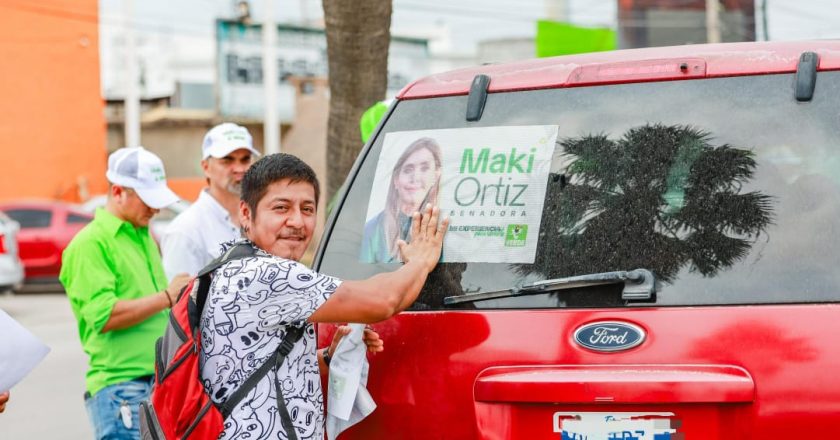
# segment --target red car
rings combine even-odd
[[[0,209],[21,225],[17,238],[20,258],[24,263],[25,283],[57,283],[60,270],[62,252],[77,232],[93,219],[93,215],[84,212],[72,205],[53,201],[15,201],[0,203]]]
[[[387,240],[401,233],[397,219],[374,241],[378,221],[419,200],[436,202],[452,220],[439,264],[411,309],[374,326],[386,342],[386,351],[371,357],[368,389],[379,407],[342,439],[702,439],[835,438],[840,417],[840,345],[834,339],[840,332],[840,40],[700,45],[605,52],[478,67],[423,78],[404,88],[360,155],[329,220],[313,266],[317,271],[347,279],[362,279],[400,265]],[[333,325],[318,326],[320,347],[332,339]]]

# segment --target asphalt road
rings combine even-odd
[[[33,372],[11,390],[11,397],[4,413],[0,414],[0,440],[32,439],[92,439],[92,433],[84,406],[83,395],[85,390],[84,381],[87,359],[80,344],[74,318],[67,300],[63,294],[38,293],[34,294],[0,295],[0,307],[49,346],[52,350]]]

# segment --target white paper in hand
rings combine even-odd
[[[366,356],[367,348],[363,341],[364,324],[350,324],[351,332],[340,341],[333,355],[329,370],[327,417],[326,427],[328,440],[334,440],[341,432],[360,421],[372,412],[377,406],[365,387],[367,382],[369,365]]]
[[[36,337],[8,315],[5,311],[0,310],[0,392],[8,391],[34,369],[46,355],[51,350]]]

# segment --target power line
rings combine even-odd
[[[30,38],[22,38],[14,39],[4,38],[0,40],[0,45],[29,45],[40,44],[53,45],[59,43],[73,42],[80,43],[85,39],[85,37],[73,36],[63,36],[61,37],[52,37]]]
[[[478,0],[474,1],[460,0],[457,4],[464,5],[473,4],[477,10],[493,4],[501,6],[524,5],[535,7],[541,7],[545,4],[543,0],[518,0],[515,2],[511,2],[508,0]],[[448,5],[451,3],[447,0],[437,1],[430,0],[425,3],[431,6],[436,4],[443,5]],[[392,0],[393,6],[395,7],[399,6],[402,2],[401,0]],[[305,0],[311,3],[321,4],[321,0]]]
[[[441,12],[445,11],[454,15],[463,15],[475,18],[482,17],[505,21],[519,21],[533,23],[542,18],[531,15],[512,14],[508,12],[483,10],[485,11],[475,11],[458,7],[446,6],[431,6],[426,4],[414,3],[407,1],[403,1],[399,3],[403,8],[407,8],[431,12]],[[690,29],[703,27],[703,24],[690,19],[678,20],[680,19],[658,20],[655,25],[665,27]],[[647,27],[651,25],[651,21],[641,20],[621,20],[621,27]],[[611,23],[603,26],[611,28],[616,25]]]
[[[453,15],[463,16],[473,18],[484,18],[501,21],[516,22],[526,22],[533,23],[545,17],[530,14],[523,14],[511,11],[492,10],[485,8],[478,10],[466,8],[458,6],[444,5],[430,5],[426,3],[415,3],[408,1],[395,1],[394,7],[396,13],[400,9],[407,9],[420,11],[440,13],[443,12]]]
[[[98,19],[97,15],[48,7],[40,5],[7,1],[0,3],[0,7],[19,10],[21,11],[67,19],[91,23],[98,23]]]
[[[118,28],[132,27],[146,32],[207,38],[214,36],[214,27],[194,24],[192,28],[185,27],[182,20],[178,25],[164,22],[133,19],[128,25],[121,17],[115,17],[104,14],[93,14],[75,9],[61,8],[54,5],[48,6],[31,2],[11,0],[1,0],[0,6],[30,13]],[[486,8],[487,2],[483,2],[481,8],[464,7],[462,2],[457,5],[423,2],[408,0],[394,0],[394,12],[399,13],[405,10],[454,15],[478,19],[487,19],[506,22],[533,23],[543,17],[518,11],[503,10],[495,8],[490,9]],[[783,3],[773,2],[771,8],[778,8],[800,18],[823,21],[824,17],[792,7]],[[679,20],[658,21],[656,25],[679,28],[698,28],[697,23]],[[649,22],[641,20],[622,20],[621,27],[639,27],[650,26]],[[160,17],[176,20],[183,18],[169,14],[156,14]],[[592,11],[606,3],[597,3],[583,11]],[[614,28],[618,25],[614,22],[601,24],[602,27]],[[489,1],[491,5],[502,6],[501,2]],[[582,15],[579,8],[573,15]],[[320,3],[320,0],[310,0],[308,1]],[[33,39],[33,44],[40,42]],[[22,45],[24,40],[18,40]],[[521,4],[521,0],[515,4]]]
[[[515,12],[484,8],[477,10],[468,7],[438,4],[437,5],[401,0],[394,0],[395,12],[404,9],[434,13],[444,12],[449,14],[474,18],[484,18],[500,21],[528,23],[533,23],[544,17],[531,14],[524,14]],[[114,18],[103,15],[84,13],[77,10],[71,10],[27,3],[5,1],[0,6],[33,13],[123,28],[127,27],[125,21],[120,18]],[[213,30],[207,28],[188,30],[182,26],[176,27],[169,24],[134,19],[129,23],[133,28],[162,33],[205,37],[214,35]],[[697,27],[692,23],[677,21],[662,22],[670,27]],[[621,22],[627,27],[643,26],[648,23],[641,21],[625,21]],[[615,23],[604,23],[604,27],[615,27]],[[177,18],[171,15],[166,17]]]
[[[0,3],[0,7],[17,10],[34,14],[82,22],[85,23],[125,28],[129,26],[135,29],[139,29],[153,32],[169,34],[176,34],[190,36],[195,36],[208,37],[213,35],[213,30],[198,30],[196,27],[191,30],[165,23],[143,21],[134,19],[127,24],[122,18],[103,15],[85,13],[75,10],[70,10],[31,4],[25,4],[6,0]]]

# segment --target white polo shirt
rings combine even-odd
[[[177,273],[187,273],[193,276],[215,258],[221,254],[222,244],[241,238],[241,232],[233,223],[227,210],[205,189],[201,191],[197,201],[173,220],[164,232],[161,242],[162,260],[166,276],[170,281]]]

